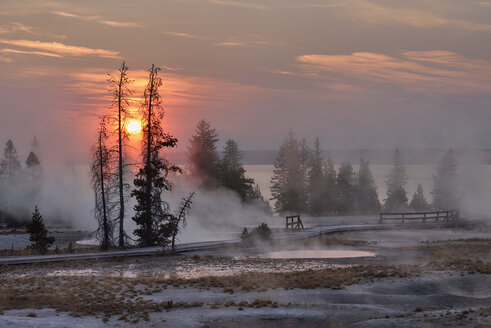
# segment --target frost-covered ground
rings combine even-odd
[[[4,314],[0,316],[0,327],[284,327],[491,327],[491,235],[486,225],[472,228],[395,231],[370,231],[341,233],[298,241],[286,241],[246,248],[233,247],[169,257],[153,257],[9,267],[0,269],[0,304]],[[321,258],[269,259],[261,257],[264,252],[287,250],[332,250],[373,251],[375,257],[337,259]]]

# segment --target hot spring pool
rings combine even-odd
[[[373,252],[350,250],[291,250],[287,251],[277,251],[264,253],[258,256],[262,258],[281,259],[309,259],[332,258],[346,258],[369,257],[374,257],[377,255]]]

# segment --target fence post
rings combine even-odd
[[[402,223],[404,223],[405,219],[405,215],[406,214],[402,213]]]
[[[423,219],[423,223],[426,223],[426,213],[425,211]]]
[[[382,224],[382,213],[380,213],[379,225],[380,224]]]

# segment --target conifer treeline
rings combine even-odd
[[[458,208],[459,204],[456,182],[457,174],[457,165],[453,151],[449,150],[442,159],[433,178],[434,182],[433,201],[430,205],[425,199],[422,186],[418,184],[417,191],[409,203],[405,187],[407,180],[405,168],[399,149],[395,151],[392,169],[387,177],[387,194],[383,206],[380,202],[375,182],[370,169],[369,162],[361,157],[359,169],[356,173],[350,162],[342,163],[336,172],[332,159],[324,161],[318,137],[315,141],[312,149],[304,139],[300,140],[296,139],[294,133],[290,131],[280,147],[279,152],[274,162],[273,176],[271,180],[271,192],[275,211],[279,213],[301,213],[316,216],[370,214],[376,214],[382,211],[424,211],[432,209],[440,210]]]
[[[246,176],[242,162],[243,158],[243,154],[239,149],[238,144],[233,139],[228,139],[220,156],[216,144],[219,140],[218,136],[215,129],[211,127],[210,123],[204,120],[200,120],[195,130],[195,134],[191,137],[188,150],[189,174],[201,182],[201,187],[210,190],[221,187],[226,188],[236,193],[243,202],[257,205],[267,212],[270,210],[268,202],[264,200],[259,187],[252,178]]]
[[[10,225],[15,224],[21,224],[27,222],[28,213],[26,209],[26,203],[30,203],[34,207],[38,199],[41,186],[41,177],[42,173],[41,162],[38,156],[40,146],[37,138],[35,136],[31,144],[31,149],[25,161],[25,166],[23,166],[13,142],[10,138],[7,142],[4,149],[3,156],[0,162],[0,224]]]

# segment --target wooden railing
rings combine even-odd
[[[435,222],[442,220],[442,222],[448,222],[455,221],[460,219],[460,210],[449,210],[445,211],[418,212],[410,213],[411,212],[403,213],[380,213],[379,225],[386,221],[401,221],[401,223],[405,223],[405,221],[409,221],[420,220],[425,224],[428,220],[432,220]]]
[[[286,216],[286,229],[289,229],[291,226],[291,229],[304,229],[304,227],[299,215],[293,215],[291,216]]]

